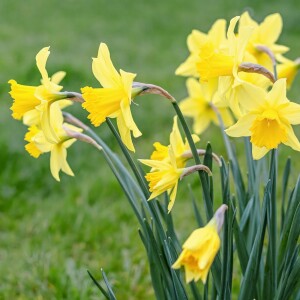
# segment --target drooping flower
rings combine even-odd
[[[281,64],[277,65],[278,78],[286,78],[287,80],[287,88],[289,89],[291,86],[297,74],[300,67],[300,60],[299,58],[293,61],[282,56],[281,56],[277,59],[281,62],[279,63]]]
[[[267,16],[261,24],[259,24],[251,18],[248,12],[244,12],[241,16],[239,24],[239,27],[250,26],[254,29],[248,41],[247,46],[247,51],[253,55],[256,59],[259,64],[267,68],[272,69],[272,63],[270,59],[266,53],[262,51],[262,47],[268,48],[275,56],[286,52],[290,49],[285,46],[276,44],[282,30],[282,20],[281,15],[277,13]]]
[[[69,96],[65,93],[61,92],[62,86],[58,85],[59,81],[63,78],[65,72],[60,72],[56,74],[50,79],[46,70],[46,63],[50,53],[49,47],[42,48],[36,56],[36,63],[42,77],[40,86],[28,86],[19,84],[14,80],[10,80],[11,88],[10,94],[14,101],[11,109],[13,118],[20,120],[29,112],[35,110],[40,111],[40,119],[41,125],[44,131],[48,131],[48,137],[55,141],[57,138],[51,129],[52,125],[50,123],[50,108],[51,104],[58,100],[65,99]]]
[[[70,137],[66,132],[64,128],[67,128],[75,132],[81,132],[82,129],[66,123],[63,123],[63,116],[58,103],[56,103],[51,106],[51,123],[53,126],[53,130],[58,138],[57,142],[50,142],[49,139],[39,125],[33,125],[29,127],[28,131],[25,136],[25,141],[29,142],[25,146],[26,151],[35,158],[38,158],[41,154],[45,153],[50,152],[50,169],[53,176],[57,181],[60,181],[59,174],[60,170],[61,170],[68,175],[73,176],[74,175],[67,161],[67,149],[77,140]]]
[[[208,34],[203,33],[197,30],[193,30],[191,34],[187,37],[187,44],[190,54],[186,61],[179,66],[176,71],[176,75],[188,76],[199,77],[199,74],[197,70],[197,63],[201,60],[199,55],[202,50],[202,48],[206,43],[217,49],[222,49],[226,47],[226,20],[222,19],[218,19],[212,26],[208,33]]]
[[[246,47],[247,43],[252,31],[252,28],[247,26],[241,27],[237,35],[233,32],[239,19],[238,16],[231,19],[227,32],[227,45],[228,45],[225,49],[217,47],[213,44],[209,42],[203,44],[200,50],[199,55],[199,60],[196,65],[201,81],[205,81],[222,76],[236,76],[237,74],[239,65],[242,63],[246,52]]]
[[[219,233],[222,227],[224,220],[224,216],[227,206],[223,204],[216,212],[214,216],[206,226],[195,230],[191,234],[186,241],[182,246],[183,250],[182,252],[176,261],[171,267],[175,269],[179,269],[182,265],[185,269],[185,276],[187,284],[193,280],[197,282],[200,278],[205,285],[207,279],[208,273],[215,257],[220,247],[221,242],[220,240]]]
[[[98,126],[105,122],[106,118],[116,118],[119,131],[122,140],[129,150],[134,151],[134,147],[132,142],[131,131],[134,137],[138,137],[142,134],[137,127],[132,117],[130,106],[133,98],[132,89],[133,79],[135,78],[136,74],[126,72],[121,69],[119,74],[111,62],[109,49],[105,43],[101,43],[99,48],[98,57],[93,59],[92,69],[95,76],[102,86],[102,88],[85,87],[81,89],[85,102],[81,105],[90,113],[88,117],[94,126]]]
[[[300,143],[293,130],[292,125],[300,124],[300,105],[289,101],[286,97],[286,79],[280,79],[275,82],[272,89],[268,92],[261,88],[251,85],[245,85],[245,91],[248,96],[241,99],[241,103],[247,112],[239,119],[237,123],[227,129],[226,133],[232,137],[251,136],[252,152],[254,159],[259,159],[265,155],[269,150],[277,148],[282,143],[292,148],[297,151],[300,151]]]
[[[182,137],[178,127],[177,116],[175,116],[173,120],[173,126],[172,131],[170,135],[170,146],[171,146],[174,153],[176,159],[176,163],[178,168],[184,168],[186,164],[187,158],[182,155],[187,151],[191,149],[190,148],[187,140],[184,141]],[[152,146],[154,146],[156,150],[152,152],[151,159],[154,160],[159,160],[163,161],[170,162],[170,159],[169,150],[168,146],[165,146],[158,142],[157,142]],[[194,143],[198,142],[200,140],[198,136],[194,134],[192,136]]]
[[[190,77],[187,81],[187,86],[189,97],[185,98],[180,104],[180,108],[183,114],[188,117],[192,117],[194,121],[193,125],[193,129],[195,133],[200,134],[205,131],[210,124],[212,122],[218,125],[219,123],[217,116],[215,112],[212,107],[212,105],[218,106],[213,102],[217,97],[217,80],[212,80],[208,82],[200,82]],[[218,111],[219,111],[226,126],[230,126],[232,123],[232,119],[230,113],[226,107],[218,107]]]
[[[168,206],[168,211],[170,212],[174,204],[177,192],[178,182],[182,173],[183,173],[184,169],[178,167],[174,151],[171,145],[168,148],[168,157],[163,160],[141,159],[139,161],[144,164],[152,168],[150,172],[146,174],[145,178],[149,183],[149,190],[151,194],[148,200],[151,200],[163,193],[166,192],[168,193],[170,200]]]

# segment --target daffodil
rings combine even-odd
[[[195,230],[191,234],[182,246],[183,250],[182,252],[176,261],[171,267],[175,269],[179,269],[182,265],[185,269],[185,275],[187,284],[193,280],[197,282],[200,278],[205,285],[207,277],[212,264],[215,257],[220,248],[221,241],[220,240],[219,233],[222,227],[224,220],[224,215],[227,208],[227,205],[222,205],[216,212],[214,216],[206,226]]]
[[[50,152],[50,169],[53,176],[57,181],[60,181],[59,173],[61,169],[65,173],[71,176],[75,176],[74,175],[67,161],[67,148],[71,146],[76,140],[76,139],[70,137],[66,132],[64,128],[66,128],[75,132],[80,132],[83,130],[70,124],[63,123],[63,118],[62,113],[57,102],[51,106],[51,124],[53,124],[53,130],[58,138],[58,142],[50,142],[40,126],[36,125],[30,126],[25,136],[25,140],[29,143],[24,147],[30,155],[37,158],[44,153]]]
[[[176,163],[178,168],[184,168],[186,164],[187,158],[183,155],[186,151],[190,150],[190,148],[187,140],[183,141],[183,139],[180,132],[178,127],[177,116],[175,116],[173,120],[173,126],[172,131],[170,135],[170,146],[171,146],[174,153],[176,159]],[[153,160],[163,160],[167,162],[171,161],[170,160],[169,150],[168,146],[165,146],[158,142],[156,142],[153,146],[155,147],[155,151],[152,153],[151,158]],[[194,134],[192,136],[194,143],[198,142],[200,140],[198,136]]]
[[[195,133],[200,134],[207,129],[211,122],[212,122],[218,125],[219,124],[217,116],[211,105],[217,105],[213,102],[216,97],[217,87],[217,81],[215,80],[208,82],[200,82],[190,77],[187,81],[187,86],[189,97],[185,98],[180,104],[180,108],[183,114],[188,117],[192,117],[194,121],[193,125],[193,129]],[[232,119],[230,114],[227,108],[219,107],[218,108],[226,127],[232,124]]]
[[[85,101],[82,105],[89,113],[88,117],[94,126],[98,126],[105,122],[106,118],[116,118],[119,131],[122,140],[129,150],[134,151],[134,147],[132,142],[131,131],[134,137],[141,136],[141,134],[132,117],[130,106],[134,95],[132,95],[132,84],[136,74],[126,72],[122,70],[118,73],[111,61],[109,49],[105,43],[101,43],[99,48],[98,57],[93,59],[92,67],[94,75],[102,86],[102,88],[98,88],[86,87],[82,88],[83,97]]]
[[[248,96],[241,99],[241,104],[245,109],[246,113],[239,119],[237,123],[227,129],[226,133],[233,137],[250,136],[252,145],[252,152],[254,159],[259,159],[265,155],[269,150],[277,148],[282,143],[292,148],[297,151],[300,151],[300,144],[293,130],[292,125],[300,124],[300,105],[289,101],[286,97],[286,79],[280,79],[275,82],[271,90],[268,92],[261,88],[251,85],[245,85],[245,92]]]
[[[61,92],[62,86],[58,85],[59,81],[63,78],[65,72],[60,72],[56,74],[50,79],[46,70],[46,63],[50,53],[49,47],[42,48],[36,56],[36,63],[42,77],[40,86],[30,86],[18,84],[15,80],[10,80],[11,88],[10,94],[14,100],[13,104],[11,108],[13,118],[20,120],[29,112],[35,110],[40,112],[41,125],[44,131],[48,131],[48,136],[53,140],[57,139],[51,128],[50,119],[50,107],[53,102],[69,97],[66,93]],[[36,113],[35,119],[38,115]]]
[[[161,160],[143,159],[138,160],[144,164],[152,168],[150,172],[146,174],[145,178],[149,183],[149,189],[151,194],[148,200],[150,200],[165,192],[169,194],[170,201],[168,205],[168,211],[170,212],[174,204],[177,192],[178,182],[180,177],[184,170],[183,168],[178,168],[176,159],[174,151],[171,145],[168,148],[168,159]]]
[[[247,51],[253,55],[254,55],[258,63],[270,69],[272,68],[272,64],[270,58],[263,50],[262,46],[268,48],[275,56],[286,52],[290,49],[285,46],[276,44],[282,30],[282,20],[281,15],[277,13],[267,16],[261,24],[259,24],[251,18],[248,12],[244,12],[241,16],[239,24],[239,27],[249,26],[253,28],[253,30],[247,44]]]
[[[239,65],[243,62],[244,57],[247,43],[252,31],[252,27],[245,26],[241,27],[237,35],[233,32],[239,19],[238,16],[231,19],[227,32],[227,38],[228,46],[224,49],[216,46],[210,42],[203,44],[200,50],[199,55],[199,60],[196,65],[201,81],[207,81],[213,78],[217,78],[221,76],[233,76],[237,75]]]
[[[187,37],[187,43],[190,54],[186,61],[179,66],[176,71],[176,75],[188,76],[199,77],[199,74],[197,68],[197,64],[200,60],[200,54],[204,45],[209,45],[217,49],[221,49],[226,48],[226,21],[223,19],[218,19],[212,26],[208,33],[208,34],[203,33],[197,30],[193,30],[191,34]]]
[[[299,58],[294,61],[286,58],[282,56],[280,56],[279,60],[280,64],[277,66],[278,78],[286,78],[287,80],[287,88],[289,89],[291,86],[297,74],[300,67],[300,60]]]

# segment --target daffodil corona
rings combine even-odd
[[[126,72],[121,69],[119,74],[111,62],[109,49],[105,43],[101,43],[99,48],[98,57],[93,59],[92,69],[95,77],[103,87],[99,88],[84,87],[82,90],[83,97],[85,101],[82,105],[89,113],[88,117],[94,126],[98,126],[105,122],[106,118],[116,118],[119,131],[122,140],[129,150],[134,151],[134,146],[132,142],[131,131],[134,137],[138,137],[142,134],[137,127],[132,117],[130,106],[133,98],[132,89],[133,79],[135,78],[136,74]]]
[[[219,250],[221,242],[220,240],[219,233],[222,227],[224,220],[224,215],[227,208],[227,205],[222,205],[216,212],[214,216],[208,224],[204,227],[194,230],[182,247],[184,249],[176,261],[171,267],[175,269],[179,269],[182,265],[185,269],[185,275],[187,284],[193,280],[197,282],[200,278],[205,285],[207,278],[211,266],[216,255]]]
[[[52,129],[52,124],[50,124],[50,108],[53,103],[59,100],[68,98],[68,93],[60,92],[63,86],[57,85],[64,76],[65,72],[58,72],[51,78],[49,78],[46,68],[46,63],[50,53],[49,47],[46,47],[41,49],[36,56],[36,63],[42,77],[41,85],[37,86],[28,86],[19,84],[14,80],[10,80],[11,88],[10,94],[14,101],[11,109],[13,118],[20,120],[34,110],[36,111],[35,120],[41,124],[43,131],[47,132],[48,138],[55,141],[57,137]]]
[[[292,148],[297,151],[300,151],[300,144],[295,134],[291,125],[300,124],[300,105],[289,101],[286,97],[286,79],[280,79],[275,82],[272,89],[268,92],[261,88],[250,85],[246,88],[247,98],[242,98],[241,103],[247,112],[239,119],[237,123],[227,129],[226,133],[233,137],[250,136],[252,145],[252,152],[254,159],[259,159],[265,155],[269,150],[277,148],[282,143]]]

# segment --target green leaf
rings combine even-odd
[[[112,288],[109,282],[103,269],[101,269],[101,272],[105,283],[108,290],[109,298],[111,300],[117,300],[112,290]]]
[[[258,279],[258,275],[263,245],[267,220],[267,205],[271,198],[271,182],[269,181],[265,189],[263,203],[261,218],[261,222],[258,229],[257,234],[255,239],[251,250],[249,259],[242,283],[240,289],[239,300],[252,299],[256,289],[256,284]]]
[[[285,201],[287,190],[288,183],[290,175],[291,167],[291,160],[292,159],[288,158],[285,166],[283,175],[282,180],[282,197],[281,214],[281,232],[283,229],[283,227],[285,215]]]
[[[99,289],[101,292],[106,298],[106,299],[110,300],[110,297],[105,290],[97,281],[89,271],[87,269],[88,274],[94,283]]]

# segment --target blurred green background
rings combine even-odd
[[[0,0],[0,90],[1,96],[0,129],[0,299],[102,299],[86,273],[87,269],[100,278],[100,267],[104,268],[114,287],[118,299],[154,299],[144,250],[137,234],[138,224],[126,200],[103,158],[94,148],[78,142],[69,149],[68,160],[75,174],[74,178],[62,175],[60,184],[52,178],[49,169],[49,158],[47,154],[37,160],[29,156],[24,150],[24,136],[26,129],[21,123],[11,119],[9,108],[12,102],[8,94],[9,88],[7,81],[12,78],[25,85],[37,85],[41,77],[35,65],[35,55],[43,46],[51,46],[51,53],[47,67],[49,74],[63,69],[68,73],[63,83],[65,90],[78,91],[85,85],[97,86],[98,84],[91,71],[91,57],[96,56],[100,42],[106,42],[110,48],[112,59],[116,67],[138,74],[137,81],[161,85],[179,99],[186,96],[185,79],[174,76],[174,70],[187,56],[186,38],[193,28],[206,32],[217,18],[229,19],[247,9],[257,21],[261,21],[269,13],[280,12],[284,21],[284,29],[279,42],[292,47],[287,57],[294,58],[300,56],[299,1],[254,1],[214,0],[208,1],[192,0],[188,1],[172,0],[165,1],[101,0],[86,1],[64,0],[40,1],[36,0],[18,1]],[[174,113],[168,102],[158,96],[151,95],[136,99],[137,105],[133,105],[133,114],[143,136],[135,141],[138,158],[147,158],[152,150],[152,142],[157,141],[167,143]],[[196,224],[191,218],[191,205],[184,198],[185,188],[183,184],[174,208],[174,218],[182,238],[186,238],[190,231]],[[215,152],[225,155],[218,129],[213,127],[201,136],[201,147],[211,140]],[[105,123],[96,131],[115,150],[120,152],[106,125]],[[299,101],[299,77],[290,93],[290,100]],[[77,104],[68,110],[85,120],[86,114]],[[296,159],[300,154],[285,149],[283,157],[290,154]],[[298,174],[294,169],[294,177]]]

